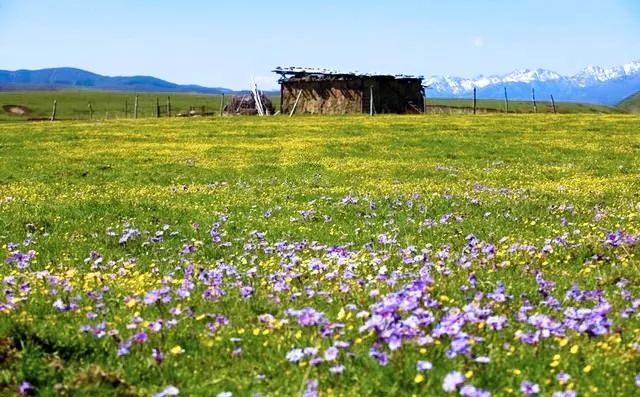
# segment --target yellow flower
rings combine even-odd
[[[588,365],[584,367],[583,370],[584,373],[588,373],[592,370],[592,366],[590,365]]]
[[[571,353],[574,354],[578,353],[579,349],[579,346],[577,345],[573,345],[570,350]]]
[[[420,373],[419,373],[415,376],[414,381],[416,383],[420,383],[424,381],[425,379],[424,375]]]
[[[179,345],[177,345],[170,349],[171,354],[177,355],[181,354],[185,352],[184,349]]]

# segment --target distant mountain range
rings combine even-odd
[[[213,94],[229,93],[233,90],[218,87],[212,88],[195,85],[180,85],[149,76],[109,77],[79,69],[78,68],[54,68],[38,70],[28,70],[8,71],[0,70],[0,91],[29,90],[41,90],[78,89],[97,90],[143,92],[167,92]]]
[[[542,69],[532,70],[521,70],[502,76],[480,76],[474,79],[454,77],[433,76],[425,79],[428,96],[438,98],[469,98],[476,87],[479,99],[504,99],[504,88],[507,88],[508,95],[511,99],[522,100],[529,100],[532,96],[532,88],[536,90],[536,95],[539,100],[549,100],[550,95],[554,95],[555,99],[559,101],[588,102],[615,105],[626,98],[640,91],[640,61],[610,68],[604,68],[597,66],[590,66],[573,76],[563,76],[552,71]]]

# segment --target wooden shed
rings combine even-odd
[[[281,94],[281,113],[286,114],[298,113],[319,114],[376,113],[388,113],[407,114],[424,112],[424,95],[421,76],[389,75],[380,75],[336,72],[324,70],[304,68],[276,68],[273,72],[280,74]]]

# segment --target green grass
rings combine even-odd
[[[133,118],[133,113],[135,93],[104,92],[98,91],[31,91],[29,92],[0,92],[0,117],[0,121],[25,121],[31,119],[49,119],[52,113],[53,101],[57,99],[57,118],[63,120],[88,120],[90,116],[88,104],[92,104],[94,120]],[[167,96],[171,97],[172,114],[186,113],[193,108],[199,112],[204,107],[206,112],[216,116],[219,112],[222,97],[217,95],[205,95],[162,93],[140,93],[139,98],[138,118],[156,117],[156,98],[158,98],[163,114],[166,108]],[[458,113],[471,111],[472,101],[464,99],[435,99],[427,98],[427,113]],[[600,105],[573,103],[557,103],[558,113],[621,113],[620,109]],[[505,112],[504,101],[492,100],[479,100],[477,105],[480,112]],[[509,109],[511,113],[533,113],[533,107],[529,101],[511,101]],[[5,105],[25,105],[33,111],[29,114],[21,116],[8,114],[1,109]],[[538,113],[554,113],[550,102],[538,102]],[[279,109],[280,97],[271,97],[275,108]],[[229,103],[229,95],[224,102]],[[125,114],[125,103],[128,107]]]
[[[442,99],[428,98],[426,102],[427,106],[428,112],[435,113],[463,112],[467,113],[472,111],[473,107],[473,99]],[[613,114],[624,112],[620,109],[603,105],[568,102],[556,102],[556,111],[561,114],[582,113]],[[506,112],[506,105],[504,100],[491,100],[479,99],[477,102],[477,108],[480,113]],[[531,101],[509,101],[509,113],[534,113],[533,105]],[[536,101],[537,113],[544,113],[549,114],[554,112],[552,101]]]
[[[29,119],[49,119],[52,113],[53,101],[57,99],[57,118],[61,120],[88,120],[90,116],[88,104],[91,103],[94,112],[93,116],[95,120],[133,118],[135,97],[139,96],[138,118],[156,117],[156,98],[158,98],[162,114],[166,112],[167,97],[171,97],[171,106],[172,114],[175,115],[180,112],[186,113],[193,108],[200,112],[203,106],[207,113],[219,114],[222,96],[216,95],[181,94],[169,93],[129,93],[98,91],[30,91],[28,92],[0,92],[0,116],[0,121],[25,121]],[[5,105],[19,105],[26,106],[32,110],[31,114],[20,116],[8,114],[1,109]],[[225,103],[230,103],[230,98],[227,94]],[[127,109],[125,114],[125,104]]]
[[[632,113],[640,113],[640,93],[638,93],[622,101],[618,106],[620,108],[627,112]]]
[[[626,319],[620,313],[640,297],[639,248],[630,238],[640,238],[640,117],[629,115],[438,115],[423,116],[166,119],[8,123],[0,124],[0,323],[0,394],[13,395],[22,381],[30,382],[39,395],[150,395],[174,384],[184,396],[214,396],[225,390],[237,396],[259,393],[270,396],[299,395],[311,378],[318,381],[321,395],[449,395],[441,388],[446,373],[462,371],[468,383],[492,392],[493,396],[518,395],[522,380],[538,383],[544,396],[570,388],[582,395],[636,395],[635,377],[639,370],[640,318],[636,312]],[[409,340],[393,352],[383,343],[377,348],[390,356],[385,367],[368,355],[382,335],[361,329],[367,319],[357,314],[426,273],[434,282],[416,289],[435,319],[416,328],[429,334],[450,310],[473,303],[509,320],[503,330],[492,331],[485,318],[470,318],[461,329],[478,338],[469,354],[446,358],[452,337],[443,335],[421,347]],[[599,290],[611,308],[605,317],[612,322],[603,336],[570,330],[529,346],[516,336],[534,327],[517,319],[525,298],[535,307],[527,315],[544,314],[563,320],[566,307],[593,308],[596,300],[574,301],[565,296],[573,283],[582,290]],[[285,355],[293,348],[318,347],[321,355],[336,341],[348,342],[335,362],[312,366],[288,362]],[[324,314],[324,327],[302,325],[286,310],[310,307]],[[543,288],[562,305],[558,311],[545,304],[535,272],[556,285]],[[608,231],[623,230],[630,240],[616,247],[602,243]],[[149,339],[131,344],[128,354],[117,357],[119,345],[144,329]],[[171,301],[145,304],[142,299],[166,285]],[[511,298],[501,303],[486,297],[502,281]],[[106,335],[79,332],[81,326],[97,327],[104,321]],[[415,366],[420,359],[434,363],[421,379]],[[239,293],[242,286],[253,286],[253,296],[245,300]],[[34,250],[22,266],[9,259]],[[132,228],[141,233],[119,244],[120,237]],[[537,247],[534,252],[510,249],[514,243]],[[554,378],[562,370],[572,375],[564,385]],[[343,374],[331,374],[329,368],[339,363],[345,366]],[[165,353],[161,363],[152,358],[153,347]],[[162,318],[162,331],[152,332],[149,325]],[[475,362],[476,355],[490,357],[489,364]],[[394,312],[405,320],[410,313],[400,308]],[[475,249],[469,243],[471,233],[479,240]]]

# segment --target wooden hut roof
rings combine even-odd
[[[276,67],[273,71],[281,76],[281,81],[286,81],[290,79],[311,80],[339,80],[363,78],[372,79],[387,79],[410,80],[418,80],[422,81],[425,77],[421,76],[416,76],[400,74],[393,75],[389,74],[361,73],[357,71],[353,72],[348,72],[317,68],[295,67]]]

